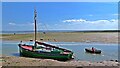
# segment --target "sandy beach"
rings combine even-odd
[[[3,66],[118,66],[118,61],[114,60],[108,61],[97,62],[83,61],[77,61],[73,60],[64,62],[65,61],[60,61],[49,59],[38,59],[32,58],[18,57],[13,57],[6,56],[2,57],[2,60],[1,61]]]
[[[108,43],[118,43],[118,32],[52,32],[54,33],[50,32],[45,34],[41,33],[38,33],[37,36],[37,40],[43,39],[41,40],[44,41],[53,41],[56,42],[54,41],[61,42],[85,42],[89,43],[93,42]],[[2,38],[1,36],[0,39],[4,40],[13,41],[22,41],[20,40],[25,41],[29,41],[31,39],[35,40],[34,39],[34,33],[30,33],[32,34],[14,34],[16,35],[12,34],[2,34]]]

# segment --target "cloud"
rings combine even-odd
[[[65,20],[62,22],[70,22],[68,23],[73,22],[77,22],[82,23],[87,21],[83,19],[68,19],[70,20]]]
[[[113,14],[111,15],[116,16],[120,15],[120,14],[116,13],[117,14]]]
[[[89,16],[93,16],[91,13]]]
[[[17,23],[19,22],[11,22],[5,25],[3,23],[3,30],[8,31],[21,31],[24,30],[22,31],[27,30],[33,30],[34,29],[33,22],[24,22],[26,23],[21,22]]]
[[[89,21],[86,23],[97,24],[109,24],[114,23],[118,23],[117,20],[113,19],[111,20],[99,20],[93,21]]]
[[[11,25],[20,26],[33,26],[35,24],[33,22],[21,23],[23,24],[19,23],[13,23],[11,22],[7,24]]]
[[[10,21],[9,25],[17,25],[15,23],[11,23]]]
[[[108,19],[103,20],[105,19],[101,20],[93,20],[79,19],[69,19],[67,20],[63,20],[61,24],[57,24],[60,25],[56,27],[59,29],[60,28],[64,29],[77,30],[109,30],[109,29],[113,30],[114,29],[118,29],[118,21],[119,20],[115,19],[106,20]]]
[[[113,30],[116,29],[114,30],[118,29],[118,20],[117,19],[105,20],[93,20],[79,19],[69,19],[67,20],[63,20],[63,21],[58,23],[52,24],[46,23],[45,25],[45,22],[37,22],[37,30],[111,30],[109,29]],[[9,29],[7,30],[14,30],[15,29],[19,31],[24,30],[34,30],[34,23],[32,22],[29,22],[25,23],[21,23],[23,24],[19,23],[9,23]],[[10,25],[16,25],[11,27]],[[7,27],[6,25],[5,27]]]
[[[71,23],[85,23],[96,24],[100,24],[105,23],[103,24],[108,23],[110,23],[108,24],[113,23],[118,23],[118,20],[113,19],[109,20],[100,20],[90,21],[83,19],[68,19],[70,20],[65,20],[62,22]]]

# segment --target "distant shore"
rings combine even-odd
[[[44,41],[48,42],[46,41],[59,42],[81,42],[90,43],[94,42],[107,43],[118,43],[118,32],[48,32],[44,33],[37,33],[37,40]],[[0,39],[10,41],[22,41],[20,40],[24,41],[28,41],[32,39],[33,41],[34,39],[34,33],[30,33],[26,34],[28,33],[24,34],[19,34],[15,33],[13,34],[2,34],[2,38],[1,36]]]
[[[19,57],[5,56],[1,58],[2,60],[0,62],[2,62],[2,66],[118,66],[118,61],[110,60],[112,61],[107,61],[97,62],[83,61],[74,61],[76,60],[70,61],[65,61],[67,62],[60,61],[49,59],[39,59],[31,58]]]

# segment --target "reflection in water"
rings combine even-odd
[[[18,57],[21,55],[18,53],[12,53],[11,55]]]

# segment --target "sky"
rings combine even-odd
[[[119,2],[119,0],[0,0],[3,2]]]
[[[36,7],[37,13],[37,29],[40,30],[114,30],[118,29],[118,3],[116,2],[3,2],[2,5],[2,30],[5,31],[25,31],[34,30],[34,10]]]

